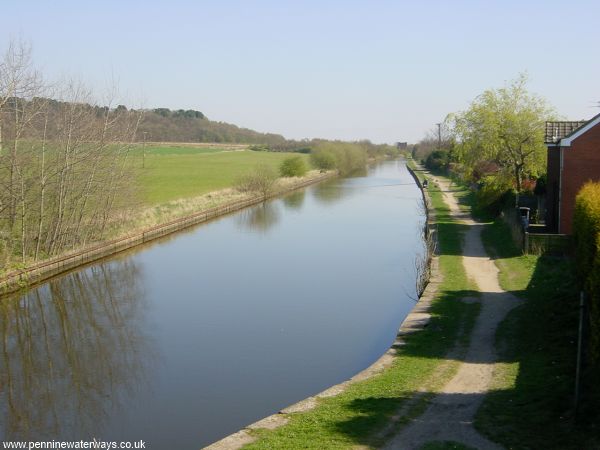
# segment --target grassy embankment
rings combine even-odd
[[[134,230],[152,226],[205,209],[248,198],[253,194],[239,192],[234,189],[237,180],[243,175],[253,171],[258,166],[267,166],[277,172],[282,161],[290,156],[290,153],[260,152],[245,150],[230,151],[219,147],[208,147],[172,144],[174,145],[146,146],[144,157],[141,148],[135,148],[131,162],[135,168],[136,183],[139,187],[137,210],[124,221],[118,220],[112,234],[113,236]],[[283,187],[292,179],[278,179],[277,187]],[[307,177],[318,176],[318,171],[308,172]],[[294,154],[302,158],[308,163],[308,155]]]
[[[219,148],[179,146],[146,147],[145,168],[141,168],[142,162],[141,149],[136,149],[135,163],[138,168],[137,177],[142,189],[142,197],[144,204],[148,206],[184,198],[188,198],[232,187],[239,176],[252,170],[256,165],[263,164],[277,170],[282,161],[291,155],[287,153],[242,151],[224,151]],[[308,161],[308,155],[294,154],[304,158]]]
[[[439,232],[439,266],[443,279],[432,306],[432,317],[429,326],[418,332],[406,337],[406,344],[397,349],[397,355],[391,366],[372,378],[352,384],[342,393],[334,397],[319,399],[317,408],[301,413],[289,414],[289,424],[275,430],[254,430],[258,440],[245,448],[251,449],[282,448],[349,448],[357,445],[378,447],[412,417],[423,411],[427,401],[455,372],[459,364],[456,360],[448,362],[443,359],[448,351],[456,346],[465,347],[479,308],[478,304],[468,304],[459,300],[463,297],[477,295],[472,284],[467,278],[461,260],[461,249],[464,226],[454,221],[442,199],[441,193],[433,185],[430,190],[433,206],[437,213],[437,224]],[[401,416],[392,429],[386,428],[392,417],[397,414]]]
[[[598,411],[598,398],[594,399],[589,389],[583,392],[583,399],[576,422],[574,414],[573,401],[578,321],[578,293],[575,283],[574,264],[569,260],[544,256],[523,255],[512,243],[508,227],[499,219],[484,228],[483,239],[488,251],[495,256],[500,275],[501,286],[524,300],[524,304],[513,311],[501,324],[497,333],[497,346],[499,350],[500,362],[494,377],[494,390],[486,399],[476,418],[476,426],[480,431],[509,448],[534,449],[587,449],[600,448],[600,431]]]

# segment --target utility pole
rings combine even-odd
[[[441,150],[441,123],[437,123],[438,131],[438,150]]]

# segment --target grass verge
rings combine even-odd
[[[301,413],[289,414],[289,424],[274,430],[258,430],[252,431],[259,439],[245,448],[249,449],[302,448],[326,449],[347,448],[359,445],[370,448],[378,448],[410,418],[422,411],[428,397],[450,379],[458,365],[456,361],[449,362],[444,358],[450,350],[465,347],[480,306],[459,301],[464,297],[477,295],[463,268],[461,257],[461,249],[464,226],[454,221],[442,199],[442,193],[435,187],[430,187],[430,194],[437,216],[439,247],[439,267],[443,279],[431,309],[432,318],[428,326],[423,330],[406,337],[404,345],[397,349],[397,354],[391,366],[372,378],[352,384],[342,393],[334,397],[319,399],[316,409]],[[383,433],[393,416],[397,419],[395,428]],[[422,396],[423,386],[428,387]]]

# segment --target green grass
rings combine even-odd
[[[151,155],[161,155],[165,156],[180,155],[195,155],[211,153],[217,153],[227,151],[219,148],[209,147],[179,146],[146,146],[145,151],[147,157]],[[139,158],[144,149],[140,147],[135,149],[136,154]]]
[[[509,228],[500,220],[493,221],[487,212],[476,207],[474,193],[457,192],[460,204],[480,220],[489,222],[481,234],[487,251],[495,257],[501,286],[524,300],[524,304],[510,313],[498,329],[496,341],[500,359],[495,372],[491,391],[478,412],[475,424],[479,431],[508,448],[523,449],[600,449],[600,397],[598,391],[598,376],[588,369],[584,373],[584,391],[577,418],[573,406],[573,398],[578,317],[578,293],[575,285],[574,264],[571,260],[542,256],[523,255],[521,249],[514,245]],[[434,446],[430,448],[454,448]]]
[[[262,164],[272,167],[277,170],[284,159],[289,157],[289,153],[238,151],[222,151],[214,152],[210,149],[201,149],[190,147],[157,147],[146,154],[144,169],[142,163],[141,155],[136,154],[134,163],[137,168],[137,177],[142,189],[142,198],[145,204],[154,205],[177,199],[192,197],[233,186],[239,176],[252,170],[255,166]],[[303,158],[308,162],[308,155],[298,155]]]
[[[492,393],[487,396],[476,417],[476,426],[480,431],[509,448],[532,449],[587,449],[600,448],[598,421],[598,403],[589,390],[582,409],[586,411],[575,420],[573,406],[573,397],[578,319],[578,298],[572,261],[564,259],[523,255],[512,243],[508,227],[500,220],[484,228],[483,238],[488,251],[495,255],[500,272],[500,286],[525,300],[524,304],[511,312],[501,324],[497,333],[497,345],[501,362],[495,374]]]
[[[432,318],[428,326],[420,332],[407,336],[405,345],[397,349],[398,354],[391,366],[383,372],[367,380],[353,384],[343,393],[335,397],[320,399],[316,408],[303,413],[291,414],[289,424],[275,430],[259,430],[253,431],[260,439],[244,448],[251,449],[291,449],[302,448],[325,449],[348,448],[358,445],[378,448],[410,418],[422,412],[430,395],[421,396],[401,417],[395,429],[386,434],[380,433],[404,404],[413,400],[420,387],[427,386],[431,392],[442,386],[455,372],[459,361],[447,362],[443,357],[458,343],[466,344],[479,309],[479,304],[468,304],[459,300],[464,297],[477,295],[464,270],[460,254],[464,226],[456,223],[450,218],[448,209],[441,200],[441,193],[431,188],[432,202],[438,213],[440,261],[440,270],[444,278],[431,310]]]

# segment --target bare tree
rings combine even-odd
[[[5,260],[18,255],[22,263],[58,254],[96,239],[102,239],[109,223],[114,219],[116,210],[125,207],[131,197],[133,165],[129,157],[141,118],[141,112],[113,106],[112,98],[107,105],[101,106],[95,101],[93,93],[80,82],[68,81],[51,90],[32,65],[29,47],[19,44],[11,44],[0,64],[0,251],[5,252],[0,258]]]
[[[236,183],[236,188],[241,192],[256,192],[266,199],[273,189],[278,177],[278,175],[276,171],[270,167],[263,164],[255,167],[253,171],[240,177]]]

